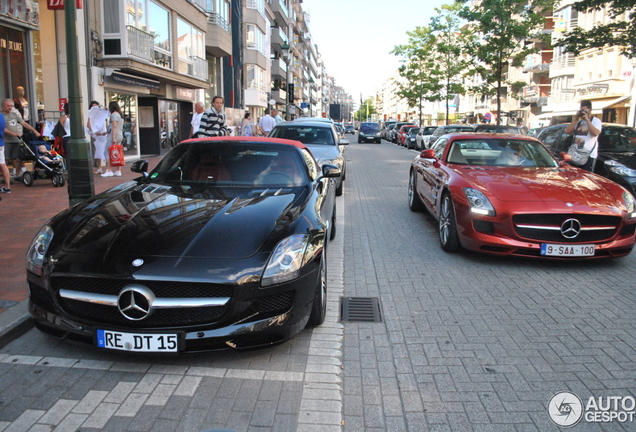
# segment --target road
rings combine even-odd
[[[591,398],[617,397],[629,404],[635,394],[636,364],[636,298],[633,287],[636,255],[613,261],[570,263],[492,257],[466,252],[448,255],[439,248],[435,221],[424,213],[412,213],[407,206],[408,166],[416,153],[384,141],[380,144],[360,144],[349,134],[347,181],[344,195],[338,198],[338,237],[330,244],[328,284],[330,300],[327,322],[321,328],[306,331],[282,346],[246,352],[221,352],[172,357],[125,356],[54,338],[33,329],[0,350],[0,430],[163,431],[202,431],[216,428],[250,431],[559,431],[548,415],[548,403],[556,392],[571,391],[585,403]],[[378,298],[382,322],[341,322],[339,300],[343,297]],[[572,431],[634,431],[634,422],[591,423],[583,419]]]

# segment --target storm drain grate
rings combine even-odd
[[[377,297],[341,297],[341,321],[377,322],[382,322],[379,305],[379,301]]]

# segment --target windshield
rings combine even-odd
[[[305,185],[309,179],[307,169],[296,147],[279,144],[264,145],[236,142],[211,142],[183,143],[172,149],[149,175],[149,180],[153,182],[163,182],[182,185],[186,187],[224,186],[245,186],[253,188],[292,186]]]
[[[603,127],[599,136],[598,137],[599,148],[601,151],[624,152],[632,152],[636,151],[636,128],[625,126],[627,127]]]
[[[447,161],[449,163],[468,165],[493,166],[551,167],[557,167],[558,163],[546,149],[543,145],[537,142],[511,139],[467,139],[454,141],[448,154]]]
[[[364,132],[371,131],[379,131],[380,129],[378,124],[376,123],[361,123],[360,128],[360,130]]]
[[[336,141],[331,126],[313,126],[298,124],[300,125],[284,126],[276,126],[269,135],[271,137],[281,138],[298,141],[307,144],[336,145]]]
[[[487,133],[504,133],[519,134],[520,132],[518,128],[513,126],[480,125],[475,128],[475,131]]]

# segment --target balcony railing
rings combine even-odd
[[[154,47],[154,36],[132,26],[126,26],[128,43],[128,54],[151,62],[155,62]]]
[[[575,65],[575,60],[576,60],[574,56],[569,54],[566,54],[566,55],[558,57],[553,58],[553,69],[561,69],[565,68],[574,67]]]
[[[565,89],[563,90],[552,91],[548,99],[550,104],[557,103],[569,102],[574,100],[575,93],[575,89]]]
[[[208,62],[206,59],[195,56],[191,56],[192,62],[192,69],[191,74],[189,68],[189,75],[199,78],[204,79],[208,79]]]
[[[218,14],[214,13],[210,13],[208,17],[208,22],[212,24],[216,25],[223,29],[225,31],[229,33],[231,32],[231,24],[224,18]]]

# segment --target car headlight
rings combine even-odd
[[[51,227],[47,224],[41,228],[41,229],[33,239],[27,251],[27,269],[32,272],[41,275],[42,273],[42,266],[49,247],[53,239],[54,233]]]
[[[381,133],[376,133],[376,137],[380,137],[381,135]]]
[[[471,188],[463,188],[463,191],[469,203],[471,212],[476,213],[481,215],[494,216],[496,215],[494,208],[485,194],[478,190]]]
[[[625,177],[636,177],[636,170],[630,168],[615,160],[606,160],[605,165],[609,171],[620,176]]]
[[[289,281],[298,278],[300,274],[300,270],[305,263],[305,254],[308,244],[308,235],[302,234],[291,236],[281,241],[276,247],[270,257],[262,277],[261,286],[264,287]]]
[[[622,195],[625,206],[629,216],[629,218],[633,218],[636,217],[636,206],[634,198],[632,194],[626,191],[624,191]]]

